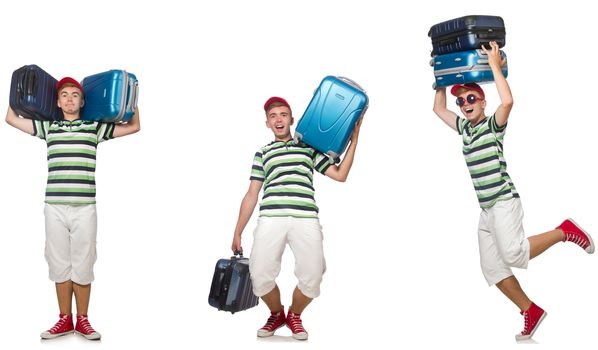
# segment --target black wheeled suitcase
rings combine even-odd
[[[62,120],[64,115],[61,110],[57,105],[57,92],[56,87],[57,81],[52,76],[36,65],[26,65],[14,71],[12,76],[9,103],[12,109],[18,114],[26,118],[45,121]]]
[[[239,257],[234,256],[229,259],[220,259],[216,264],[208,300],[209,304],[215,308],[233,313],[251,308],[258,305],[259,298],[253,293],[249,270],[249,259],[245,258],[240,253]]]
[[[504,22],[502,18],[498,16],[476,15],[469,15],[436,24],[429,29],[428,36],[431,38],[433,47],[432,56],[461,51],[480,49],[483,45],[489,48],[489,42],[496,41],[500,48],[506,45],[506,35]]]

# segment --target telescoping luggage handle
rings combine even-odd
[[[125,116],[128,112],[133,110],[137,103],[138,89],[138,83],[129,78],[129,74],[124,70],[122,70],[123,88],[122,87],[121,101],[123,101],[121,108],[118,114],[113,121],[116,122],[122,122]]]
[[[129,83],[128,81],[129,86],[127,98],[127,103],[126,110],[128,111],[132,111],[137,104],[138,96],[138,82],[131,79],[129,79]]]

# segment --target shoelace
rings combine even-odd
[[[291,330],[295,333],[297,333],[306,332],[302,325],[302,321],[299,316],[293,314],[289,317]]]
[[[523,335],[527,335],[530,333],[529,328],[529,316],[528,312],[524,312],[524,330],[520,333]]]
[[[90,334],[95,332],[95,331],[90,324],[87,317],[83,316],[78,316],[78,322],[81,326],[81,327],[86,334]]]
[[[64,317],[59,319],[59,320],[49,331],[50,333],[54,333],[58,331],[60,329],[64,327],[68,320],[68,316],[64,316]]]
[[[278,312],[277,314],[273,315],[270,316],[267,321],[263,328],[263,329],[272,330],[273,326],[274,328],[274,323],[275,323],[279,316]]]
[[[589,242],[582,237],[582,236],[569,233],[566,233],[566,241],[572,242],[580,246],[584,249],[586,248],[589,243]]]

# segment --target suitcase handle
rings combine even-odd
[[[26,78],[27,82],[26,85],[27,89],[26,91],[26,95],[31,96],[35,96],[37,91],[37,76],[34,70],[28,70],[26,74]]]
[[[346,77],[340,76],[338,76],[339,79],[345,82],[358,88],[359,90],[364,91],[365,91],[361,86],[351,79]]]
[[[27,71],[22,72],[19,76],[18,75],[16,90],[18,100],[21,101],[24,99],[24,88]]]

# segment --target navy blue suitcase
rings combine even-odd
[[[357,120],[365,113],[368,107],[369,99],[365,92],[358,84],[347,78],[343,77],[327,76],[322,81],[316,90],[307,108],[299,121],[294,134],[295,142],[303,142],[328,155],[331,161],[337,161],[346,148]]]
[[[229,259],[220,259],[216,264],[209,295],[208,301],[210,305],[218,309],[233,313],[251,308],[258,305],[259,299],[253,292],[249,269],[249,262],[247,258],[243,258],[242,253],[239,257],[234,256]]]
[[[433,45],[432,56],[437,55],[469,50],[478,49],[483,45],[489,48],[489,41],[496,41],[500,48],[506,45],[506,33],[503,19],[498,16],[470,15],[439,23],[431,27],[428,33]]]
[[[132,117],[137,104],[138,84],[136,76],[123,70],[112,70],[86,77],[82,80],[82,87],[84,92],[85,104],[81,111],[81,119],[88,120],[110,122],[128,122]]]
[[[469,83],[473,82],[478,83],[485,83],[495,81],[489,65],[487,55],[484,54],[482,50],[471,50],[469,51],[457,52],[448,54],[435,56],[430,63],[434,68],[435,83],[433,84],[433,88],[440,87],[445,87],[451,85]],[[506,78],[508,74],[508,66],[506,63],[502,68],[502,73]],[[501,56],[506,59],[506,54],[501,50]]]
[[[29,119],[40,120],[45,121],[60,120],[64,119],[62,111],[57,104],[57,92],[56,87],[57,81],[52,76],[36,65],[26,65],[13,72],[11,81],[9,105],[17,114]]]

